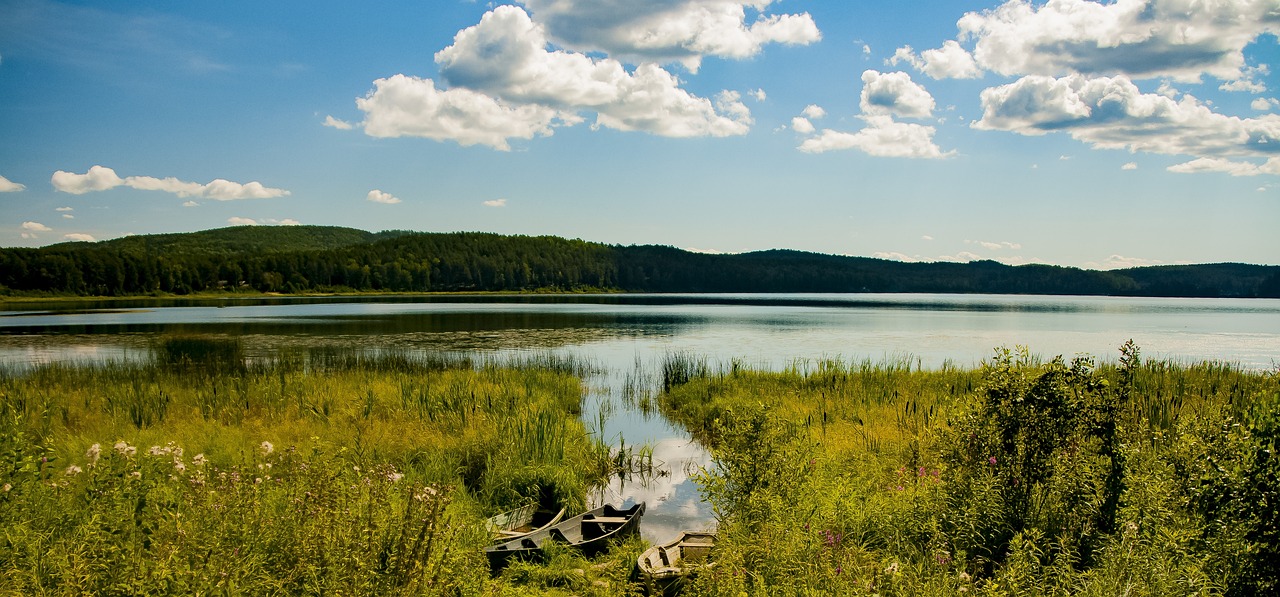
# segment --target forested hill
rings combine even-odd
[[[658,292],[919,292],[1236,297],[1280,297],[1280,266],[1225,264],[1151,267],[1106,272],[1045,265],[1009,266],[990,261],[963,263],[912,263],[781,250],[728,255],[699,254],[662,246],[616,246],[552,237],[507,236],[488,233],[418,233],[399,231],[373,233],[341,227],[298,226],[294,227],[237,227],[191,233],[136,236],[94,243],[64,243],[37,249],[18,248],[0,249],[0,293],[12,295],[87,295],[110,296],[250,290],[289,293],[347,291],[427,292],[448,291],[614,290]]]

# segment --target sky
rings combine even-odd
[[[1183,263],[1280,263],[1280,0],[823,1],[787,0],[523,0],[511,3],[434,0],[407,2],[71,2],[0,0],[0,246],[23,247],[245,225],[333,225],[369,230],[474,231],[567,237],[611,244],[662,244],[696,251],[730,253],[779,248],[910,261],[1041,263],[1096,269]]]

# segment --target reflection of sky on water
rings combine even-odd
[[[575,355],[606,370],[587,383],[595,389],[584,404],[583,421],[609,445],[649,446],[671,474],[647,479],[615,480],[596,500],[648,502],[641,529],[646,539],[661,542],[684,529],[706,529],[713,521],[688,473],[709,463],[708,454],[664,418],[645,414],[622,398],[626,374],[658,372],[662,358],[673,351],[706,357],[713,368],[738,358],[745,366],[779,368],[798,361],[914,359],[924,367],[976,365],[997,347],[1023,345],[1041,356],[1088,354],[1114,361],[1120,345],[1132,338],[1147,357],[1184,361],[1219,360],[1265,370],[1280,364],[1280,299],[1157,299],[967,295],[498,295],[464,297],[451,296],[222,300],[165,304],[147,301],[1,306],[0,317],[0,362],[19,366],[61,361],[143,360],[155,338],[176,334],[200,334],[242,338],[249,358],[263,358],[288,349],[333,346],[372,350],[466,351],[502,355],[548,350]]]
[[[651,543],[661,543],[673,538],[683,530],[708,530],[714,527],[713,514],[708,504],[702,501],[692,475],[711,465],[710,455],[692,440],[672,437],[652,443],[654,461],[662,473],[642,478],[615,478],[593,498],[593,505],[606,502],[631,504],[641,502],[646,502],[646,511],[641,524],[642,537]]]

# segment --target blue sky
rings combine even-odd
[[[26,246],[238,225],[336,224],[369,230],[476,231],[569,237],[616,244],[662,244],[718,253],[783,248],[904,260],[1038,262],[1101,269],[1138,265],[1219,262],[1280,264],[1280,0],[1149,0],[1021,2],[908,2],[669,0],[529,0],[505,4],[439,0],[358,5],[344,2],[0,2],[0,246]]]

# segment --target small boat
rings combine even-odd
[[[492,543],[501,543],[516,539],[558,523],[562,520],[565,513],[564,508],[554,511],[539,507],[538,503],[530,503],[522,507],[496,515],[486,520],[486,528],[493,534]]]
[[[541,557],[545,546],[551,543],[560,543],[577,550],[589,558],[606,550],[610,540],[634,535],[638,532],[640,520],[645,510],[645,503],[641,502],[629,508],[617,508],[608,504],[530,533],[521,537],[490,545],[485,550],[492,570],[496,573],[506,566],[513,559],[536,559]]]
[[[667,543],[650,547],[639,556],[637,563],[639,576],[645,588],[646,594],[655,595],[676,595],[683,589],[683,585],[699,571],[713,565],[710,558],[716,539],[715,534],[703,532],[684,531],[675,539]]]

